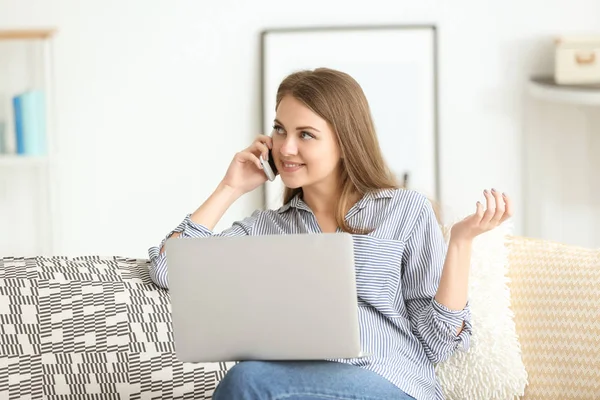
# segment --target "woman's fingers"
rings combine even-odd
[[[266,144],[259,141],[254,142],[254,143],[251,148],[251,152],[256,155],[261,155],[263,159],[263,160],[267,161],[268,159],[269,148]]]
[[[476,211],[475,216],[476,214],[476,219],[477,223],[480,223],[483,218],[484,214],[484,207],[482,203],[478,201],[476,204]]]
[[[257,167],[258,169],[262,169],[262,165],[261,165],[260,161],[256,155],[249,151],[242,151],[237,154],[237,160],[243,163],[248,162],[254,163]]]
[[[513,210],[514,208],[512,200],[509,196],[504,193],[502,195],[505,205],[505,211],[500,223],[502,223],[512,216],[513,214]]]
[[[486,209],[483,217],[481,222],[485,224],[489,223],[492,219],[495,213],[496,207],[495,200],[492,194],[491,194],[487,189],[483,192],[486,199]]]
[[[272,137],[265,135],[260,135],[256,138],[255,142],[259,142],[265,144],[270,149],[272,149]]]
[[[494,215],[491,220],[492,223],[496,224],[496,225],[500,223],[504,215],[505,211],[505,203],[500,192],[494,189],[492,189],[492,194],[494,198],[495,203],[495,207],[496,207]]]
[[[485,211],[479,221],[483,224],[489,224],[496,226],[501,224],[513,215],[513,203],[509,196],[494,189],[484,191],[484,195],[486,200]]]
[[[272,138],[268,136],[264,135],[259,135],[257,138],[246,150],[251,152],[257,156],[262,155],[262,157],[265,161],[269,159],[268,158],[269,150],[272,149]]]

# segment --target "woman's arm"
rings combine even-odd
[[[149,248],[149,260],[150,258],[149,273],[150,277],[155,284],[165,289],[168,289],[168,276],[167,255],[166,251],[158,251],[164,248],[165,241],[172,237],[195,238],[200,238],[214,236],[240,236],[251,235],[253,228],[261,213],[261,210],[256,210],[251,216],[247,217],[242,220],[234,222],[231,227],[217,234],[202,225],[196,223],[191,220],[191,215],[186,216],[184,220],[179,226],[163,239],[159,246]]]
[[[448,247],[441,278],[439,286],[436,293],[435,299],[441,304],[452,310],[460,310],[464,308],[467,302],[468,292],[468,281],[470,265],[472,244],[471,242],[462,242],[450,241]]]
[[[450,357],[458,347],[468,348],[471,333],[470,312],[468,301],[468,281],[470,265],[472,241],[475,236],[488,230],[507,219],[511,212],[510,205],[505,207],[507,212],[501,212],[508,216],[496,218],[493,201],[488,192],[488,211],[483,212],[483,207],[479,203],[477,213],[464,219],[453,226],[450,241],[447,247],[430,203],[424,198],[422,209],[407,240],[403,261],[403,295],[413,332],[422,344],[429,359],[434,363],[439,363]],[[491,212],[493,217],[489,218]]]
[[[212,194],[194,213],[189,216],[190,220],[196,224],[201,225],[211,231],[213,230],[216,225],[230,207],[241,195],[241,193],[228,185],[221,183]],[[180,236],[182,232],[175,231],[168,238]],[[164,240],[160,252],[160,254],[164,253]]]
[[[262,185],[267,179],[258,157],[262,154],[265,158],[272,145],[272,138],[261,134],[249,147],[235,155],[222,181],[208,199],[193,213],[187,216],[181,224],[167,235],[158,246],[149,248],[149,255],[151,263],[149,270],[150,276],[154,283],[163,288],[168,288],[166,256],[164,246],[168,239],[180,237],[206,237],[214,235],[212,231],[227,210],[238,198]],[[232,236],[249,235],[253,224],[260,212],[255,212],[252,216],[237,222],[230,228],[219,235],[225,236]]]
[[[472,244],[471,242],[464,242],[450,241],[447,251],[439,286],[435,296],[435,300],[449,309],[458,311],[464,309],[467,303],[468,295],[468,281],[470,265]],[[457,330],[458,335],[464,327],[464,322]]]
[[[443,361],[450,357],[459,346],[468,350],[471,331],[469,304],[465,304],[458,309],[451,309],[436,300],[437,293],[448,254],[445,240],[431,205],[427,199],[423,197],[422,207],[407,239],[402,262],[402,285],[403,297],[413,333],[422,345],[429,360],[435,364]]]
[[[485,190],[484,194],[487,203],[485,212],[481,203],[477,202],[476,213],[453,225],[439,286],[435,298],[439,303],[452,310],[460,310],[464,308],[467,302],[468,290],[468,283],[473,239],[477,236],[498,226],[512,215],[512,204],[508,196],[501,194],[493,188],[491,192]]]
[[[168,290],[168,269],[166,255],[164,248],[166,241],[171,238],[184,237],[207,237],[215,235],[213,229],[227,210],[240,196],[237,191],[226,185],[220,184],[213,194],[193,213],[189,215],[172,231],[164,238],[158,246],[152,247],[148,250],[150,259],[149,274],[153,282],[160,287]],[[251,216],[236,222],[229,228],[219,234],[219,236],[237,236],[250,235],[254,224],[261,212],[257,210]]]

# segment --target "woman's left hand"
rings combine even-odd
[[[511,199],[506,195],[492,188],[491,192],[488,190],[484,190],[484,195],[486,199],[486,208],[478,201],[476,205],[476,212],[453,225],[451,229],[451,240],[456,241],[471,241],[477,236],[493,229],[501,224],[513,215],[513,207]]]

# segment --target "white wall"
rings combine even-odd
[[[587,247],[600,248],[600,106],[579,105],[541,101],[533,97],[526,102],[525,126],[524,131],[527,154],[523,179],[523,194],[528,200],[523,222],[530,236],[546,238]]]
[[[0,28],[55,25],[61,30],[55,41],[58,141],[60,156],[58,227],[56,253],[67,255],[120,255],[145,258],[148,246],[154,245],[187,214],[203,202],[219,181],[234,152],[246,146],[259,131],[259,30],[270,27],[321,25],[400,23],[435,23],[439,26],[442,194],[445,205],[458,215],[472,210],[483,188],[494,186],[510,193],[521,207],[521,153],[523,85],[530,73],[551,68],[549,40],[554,34],[575,31],[600,31],[600,3],[596,0],[556,0],[551,7],[546,1],[382,1],[359,2],[307,0],[294,6],[275,0],[203,2],[188,0],[169,1],[115,0],[0,0]],[[219,230],[261,206],[261,193],[255,192],[238,201],[218,226]],[[523,215],[516,214],[515,221],[519,230]]]

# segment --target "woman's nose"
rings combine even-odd
[[[298,151],[297,149],[297,145],[295,143],[293,139],[286,139],[285,141],[280,148],[280,153],[284,156],[296,155]]]

